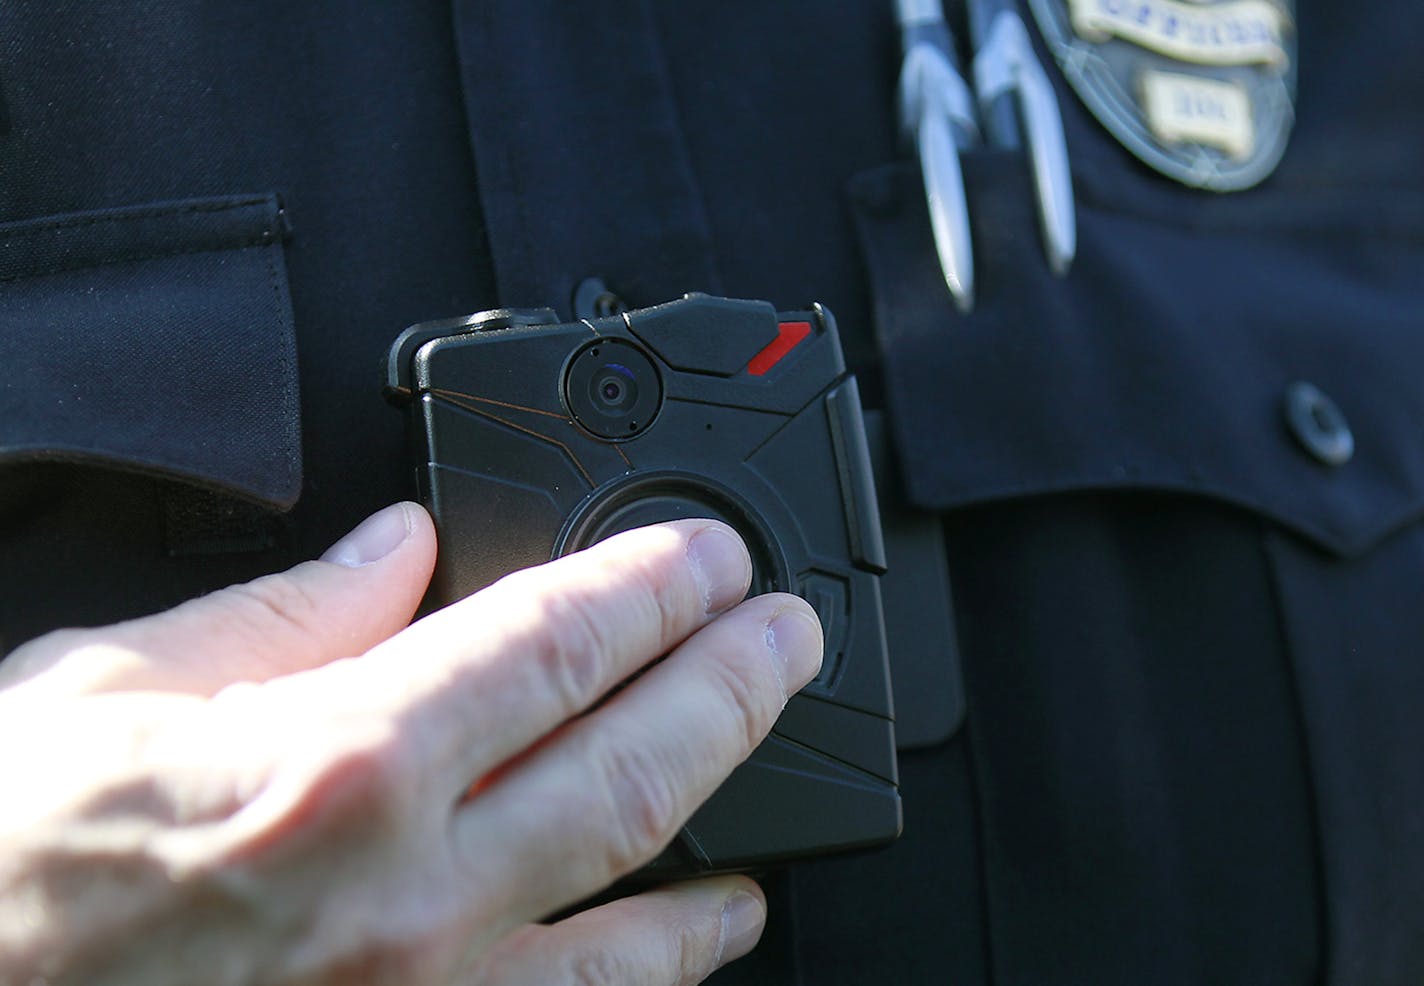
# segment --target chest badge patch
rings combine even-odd
[[[1041,31],[1067,79],[1099,121],[1137,157],[1160,172],[1189,186],[1223,192],[1247,189],[1265,179],[1281,160],[1292,128],[1296,54],[1294,0],[1028,0]]]

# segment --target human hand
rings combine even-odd
[[[751,948],[760,934],[766,907],[756,884],[739,876],[687,883],[620,900],[547,926],[530,923],[591,894],[655,856],[694,809],[769,731],[787,696],[815,675],[821,656],[820,627],[806,602],[778,593],[742,602],[751,573],[744,547],[713,521],[682,521],[622,534],[586,551],[521,573],[407,627],[434,565],[434,533],[423,510],[404,503],[376,514],[319,560],[128,624],[54,633],[18,649],[0,668],[0,778],[0,984],[297,984],[692,983]],[[615,686],[666,653],[667,657],[589,713]]]

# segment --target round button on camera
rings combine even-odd
[[[555,543],[555,557],[585,549],[616,534],[657,523],[690,518],[710,518],[722,521],[735,530],[746,544],[752,563],[751,595],[792,590],[788,563],[779,541],[759,512],[742,496],[708,476],[675,470],[623,475],[595,491],[568,518]]]
[[[650,357],[634,343],[617,338],[602,338],[587,343],[574,352],[565,368],[563,389],[566,406],[578,423],[595,436],[615,441],[636,437],[651,425],[662,405],[663,391],[661,378]]]

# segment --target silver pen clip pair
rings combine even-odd
[[[898,94],[901,128],[919,155],[934,240],[945,282],[960,311],[969,312],[974,307],[974,264],[967,205],[959,154],[980,142],[978,119],[982,113],[991,143],[1017,147],[1020,125],[1036,191],[1042,236],[1050,268],[1057,274],[1065,274],[1076,252],[1076,220],[1064,130],[1052,86],[1033,52],[1026,28],[1009,0],[969,0],[975,43],[973,94],[958,67],[953,40],[939,0],[896,0],[904,53]]]

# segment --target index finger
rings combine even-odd
[[[422,765],[453,796],[566,721],[584,712],[608,691],[743,598],[751,578],[751,562],[741,539],[728,526],[712,520],[683,520],[622,533],[581,552],[517,573],[412,625],[360,659],[358,677],[397,722],[397,733],[414,737]]]

